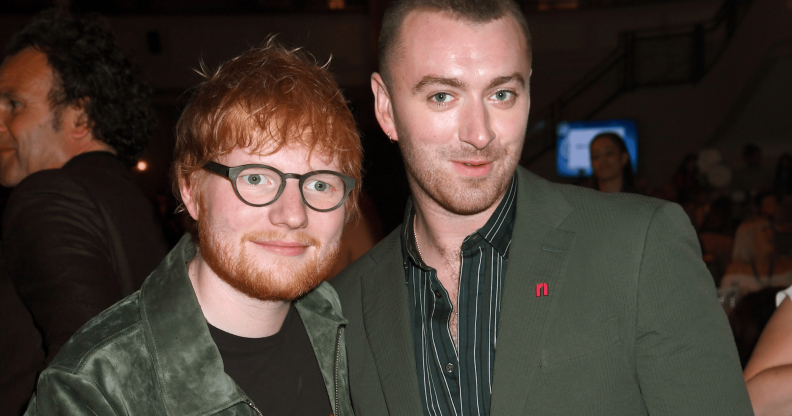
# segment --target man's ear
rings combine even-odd
[[[65,108],[62,113],[62,127],[66,129],[69,136],[72,140],[79,141],[89,141],[94,139],[92,132],[93,125],[88,116],[86,109],[90,98],[84,98],[79,100],[76,104],[70,105]]]
[[[199,208],[200,206],[199,200],[200,198],[195,191],[194,186],[196,182],[194,177],[192,178],[192,186],[187,183],[186,179],[182,177],[183,178],[179,178],[179,188],[182,201],[189,214],[194,220],[198,221],[200,212]]]
[[[371,77],[371,86],[375,99],[374,108],[376,117],[382,129],[392,141],[398,141],[398,136],[395,127],[393,115],[392,103],[386,86],[380,74],[375,72]]]

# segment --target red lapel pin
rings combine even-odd
[[[536,285],[536,296],[539,297],[543,295],[548,297],[548,287],[547,283],[541,283]]]

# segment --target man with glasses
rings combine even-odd
[[[331,75],[298,52],[284,49],[271,39],[264,47],[249,51],[208,73],[179,120],[172,177],[175,189],[189,214],[198,222],[196,235],[184,237],[136,293],[99,315],[72,338],[49,368],[43,372],[27,414],[57,414],[68,408],[68,414],[196,414],[351,415],[344,336],[345,323],[335,291],[323,280],[334,264],[344,223],[356,215],[361,167],[361,148],[354,121]]]

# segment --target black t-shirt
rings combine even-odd
[[[327,416],[333,413],[321,372],[305,328],[295,308],[291,306],[280,331],[272,336],[261,338],[246,338],[233,335],[216,328],[209,324],[209,331],[221,354],[225,371],[249,397],[255,405],[264,415],[286,415]]]

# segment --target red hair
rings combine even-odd
[[[315,150],[319,156],[340,162],[341,173],[356,179],[357,184],[346,202],[347,219],[354,218],[358,213],[357,202],[360,190],[362,149],[354,119],[337,85],[325,65],[320,67],[313,58],[298,49],[287,50],[270,36],[263,47],[252,49],[210,71],[202,67],[199,73],[205,80],[195,88],[194,94],[177,123],[176,132],[175,158],[171,173],[175,195],[180,199],[179,183],[193,187],[196,198],[200,198],[200,186],[205,176],[202,165],[237,148],[244,148],[267,155],[276,153],[285,146],[301,146],[307,149],[310,157]]]

